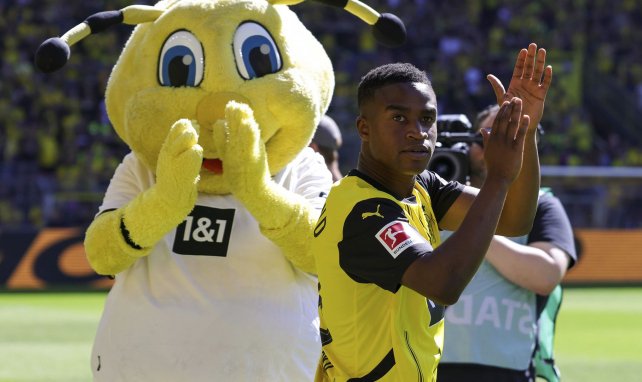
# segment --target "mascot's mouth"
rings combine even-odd
[[[219,159],[203,159],[203,163],[202,166],[207,170],[215,174],[222,174],[223,172],[223,168],[222,161]]]

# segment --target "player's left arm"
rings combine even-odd
[[[537,126],[540,122],[543,114],[546,96],[552,80],[552,66],[545,66],[546,58],[546,52],[543,48],[538,49],[536,43],[531,43],[527,49],[523,49],[519,52],[509,86],[506,92],[498,78],[490,74],[488,77],[497,99],[498,104],[516,97],[522,99],[522,110],[524,115],[528,115],[530,119],[525,139],[522,168],[518,177],[510,187],[498,225],[497,234],[509,236],[517,236],[526,234],[530,231],[535,213],[540,183],[540,168],[536,140]]]

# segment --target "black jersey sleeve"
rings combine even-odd
[[[395,292],[399,289],[404,272],[412,262],[425,253],[432,251],[432,246],[423,236],[410,225],[401,207],[389,199],[381,198],[375,198],[362,201],[355,205],[345,221],[343,229],[343,239],[338,243],[340,267],[355,281],[362,283],[373,283],[384,289]]]
[[[569,264],[569,268],[575,264],[577,258],[572,228],[568,217],[559,199],[551,194],[545,194],[539,197],[536,214],[533,223],[533,227],[528,237],[528,243],[542,241],[549,242],[566,252],[570,256],[571,260]]]
[[[433,211],[437,222],[439,222],[457,198],[463,191],[464,185],[456,181],[447,181],[434,172],[428,171],[424,171],[417,177],[417,181],[425,188],[430,196]]]

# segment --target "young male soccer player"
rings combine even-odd
[[[358,92],[359,115],[356,125],[362,142],[358,166],[332,188],[315,230],[312,248],[316,261],[319,280],[319,298],[320,328],[323,350],[315,379],[319,381],[373,380],[390,381],[434,381],[443,343],[443,306],[455,303],[481,262],[495,232],[510,236],[525,235],[530,229],[535,211],[539,187],[539,165],[535,140],[535,130],[543,111],[545,97],[551,81],[552,69],[544,66],[545,51],[532,44],[518,55],[512,79],[507,92],[496,77],[488,76],[499,100],[504,100],[491,131],[484,131],[485,158],[488,171],[486,181],[480,189],[445,181],[433,173],[424,171],[435,147],[437,107],[435,94],[426,74],[410,64],[389,64],[371,70],[361,81]],[[439,228],[454,230],[454,234],[440,245]]]

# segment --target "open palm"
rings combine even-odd
[[[552,79],[552,66],[545,66],[546,56],[546,50],[541,47],[538,51],[536,43],[531,43],[527,49],[522,49],[519,53],[515,65],[512,77],[507,92],[498,78],[491,74],[487,77],[493,88],[497,101],[500,105],[505,101],[509,101],[514,97],[522,98],[522,112],[530,117],[529,130],[535,129],[537,125],[540,121],[543,113],[546,95],[550,86]]]

